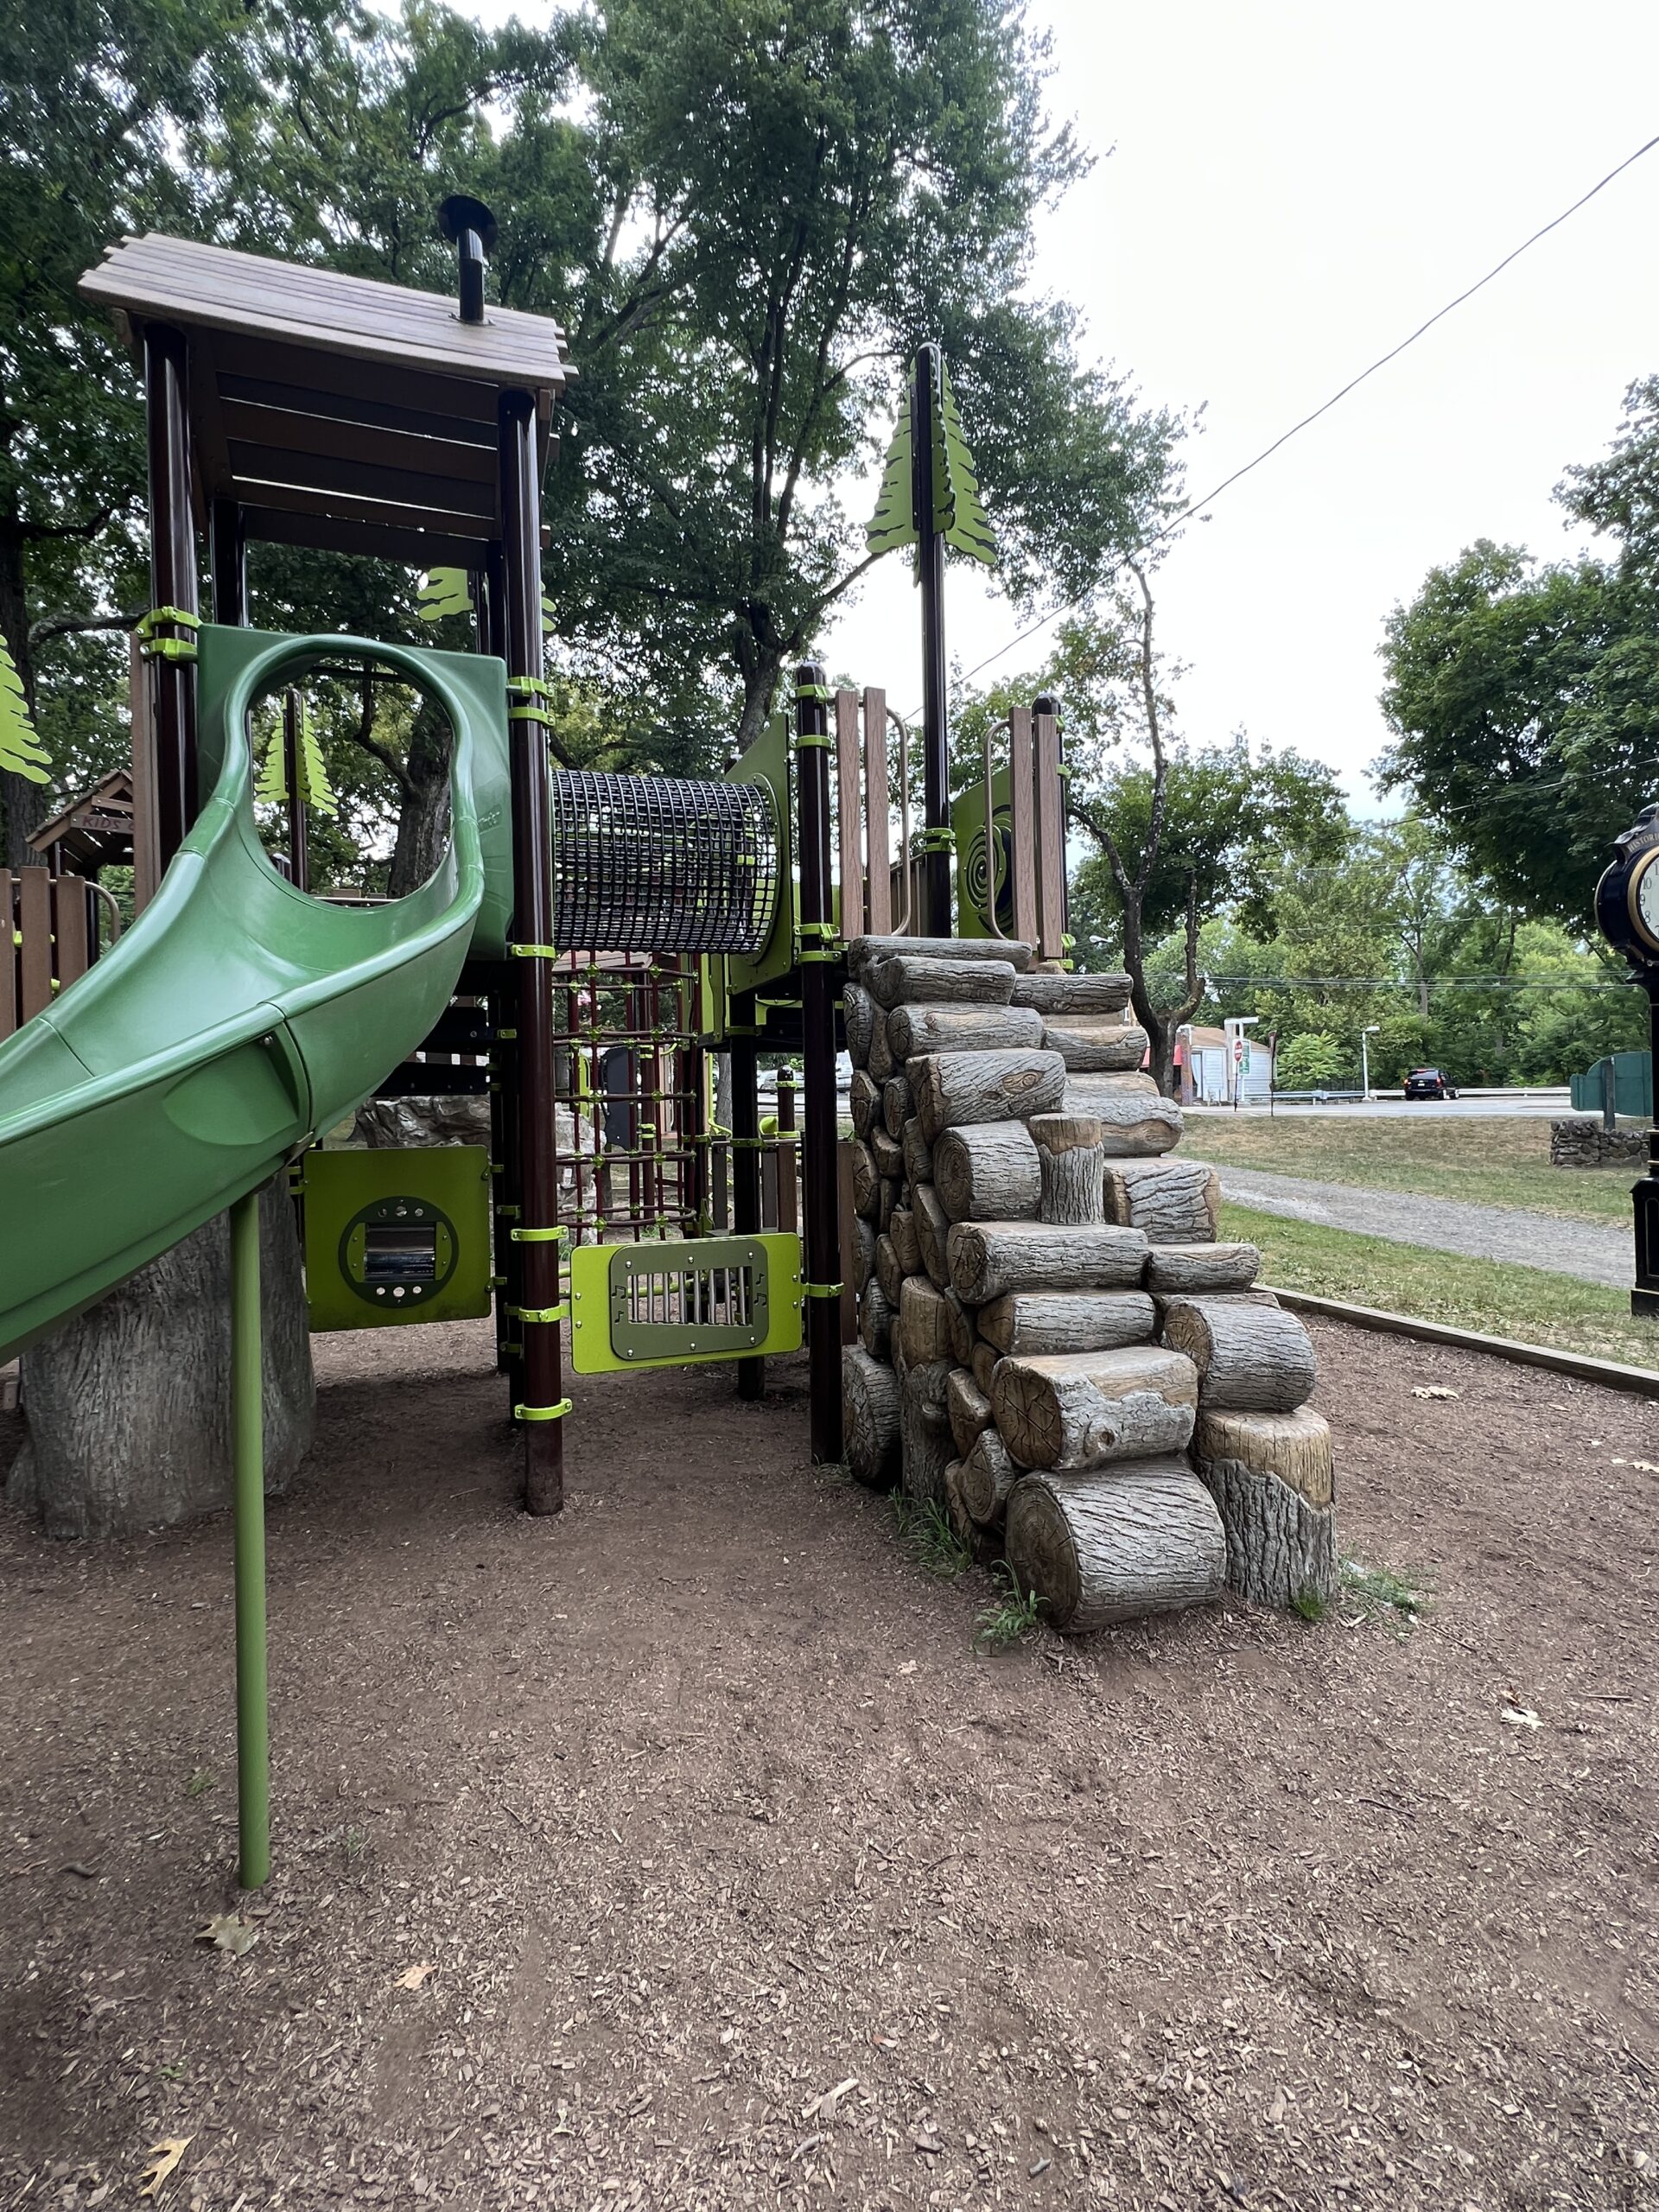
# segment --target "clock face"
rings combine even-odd
[[[1630,880],[1629,896],[1630,917],[1636,931],[1656,952],[1659,952],[1659,846],[1641,857]]]

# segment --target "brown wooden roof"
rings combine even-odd
[[[453,298],[153,234],[124,240],[80,280],[83,293],[110,306],[135,341],[145,322],[169,322],[191,334],[190,399],[198,486],[204,499],[226,496],[242,503],[249,537],[382,556],[417,565],[476,565],[501,526],[496,511],[496,400],[505,388],[534,392],[543,462],[550,448],[551,403],[569,376],[559,327],[550,319],[492,305],[482,325],[461,324]]]
[[[111,772],[34,833],[29,840],[30,851],[45,855],[54,846],[60,846],[65,865],[71,872],[91,877],[106,863],[130,861],[132,854],[134,803],[131,772],[123,766]]]

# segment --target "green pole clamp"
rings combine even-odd
[[[194,662],[197,657],[197,645],[194,633],[200,628],[200,616],[185,609],[169,605],[149,610],[134,626],[142,657],[178,662]],[[182,629],[190,633],[181,638],[158,635],[162,629]]]
[[[913,849],[923,855],[938,853],[952,854],[956,849],[955,831],[948,825],[937,825],[918,830],[912,841]]]
[[[568,1243],[570,1240],[570,1231],[564,1226],[548,1227],[515,1228],[510,1231],[510,1241],[523,1243]],[[516,1208],[512,1211],[516,1215],[519,1210]]]
[[[834,693],[830,686],[825,685],[797,683],[794,696],[798,701],[816,700],[829,702],[834,698]]]
[[[494,1209],[496,1216],[503,1219],[516,1220],[520,1217],[521,1208],[516,1205],[497,1204]],[[515,1238],[519,1233],[515,1230],[511,1233]]]
[[[539,1308],[529,1308],[510,1304],[505,1310],[510,1316],[528,1323],[537,1325],[554,1325],[569,1318],[569,1306],[562,1303],[552,1306]]]
[[[556,961],[560,957],[557,949],[550,945],[513,943],[508,947],[511,957]]]
[[[819,748],[834,749],[835,741],[829,733],[798,732],[796,738],[797,749]]]
[[[552,698],[552,686],[545,677],[523,675],[507,677],[506,688],[511,697],[530,702],[507,707],[508,721],[528,721],[538,723],[550,729],[555,727],[554,719],[547,709],[547,702]]]
[[[516,1421],[530,1422],[552,1421],[562,1419],[573,1409],[573,1401],[566,1396],[552,1406],[535,1407],[521,1403],[514,1404],[512,1415]]]
[[[492,1289],[499,1289],[507,1287],[508,1278],[505,1274],[492,1274],[488,1279],[488,1287]]]
[[[842,1295],[844,1287],[843,1283],[820,1284],[804,1281],[802,1287],[805,1297],[819,1299],[838,1299]]]

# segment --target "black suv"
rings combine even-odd
[[[1458,1093],[1443,1071],[1435,1066],[1416,1068],[1408,1073],[1404,1084],[1405,1099],[1456,1099]]]

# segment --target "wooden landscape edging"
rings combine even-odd
[[[1262,1288],[1271,1288],[1283,1307],[1346,1321],[1360,1327],[1484,1353],[1516,1363],[1539,1367],[1615,1389],[1659,1397],[1659,1372],[1560,1350],[1496,1337],[1262,1283]]]

